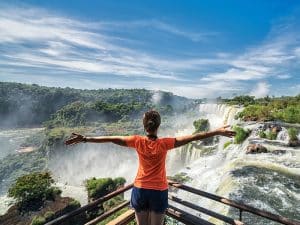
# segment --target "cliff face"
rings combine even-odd
[[[47,212],[51,212],[55,213],[53,214],[58,216],[66,212],[72,203],[74,199],[67,197],[58,197],[53,201],[46,201],[43,207],[38,211],[21,212],[19,211],[17,206],[15,205],[8,209],[7,213],[2,216],[0,216],[0,224],[3,225],[30,225],[32,221],[32,219],[36,216],[44,216]]]

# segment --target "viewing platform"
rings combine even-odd
[[[240,225],[247,224],[243,222],[243,212],[250,213],[258,217],[264,218],[270,221],[274,221],[280,224],[293,225],[300,225],[300,221],[291,220],[285,217],[278,215],[244,204],[219,196],[206,192],[194,188],[174,181],[169,181],[169,187],[180,189],[211,200],[227,205],[236,209],[239,211],[239,218],[231,218],[213,211],[213,210],[205,208],[195,204],[176,197],[169,193],[169,206],[166,212],[166,215],[176,220],[188,225],[212,225],[215,224],[191,213],[187,211],[174,206],[175,202],[185,207],[207,215],[211,217],[224,222],[225,224]],[[45,224],[48,225],[57,225],[66,222],[75,216],[87,211],[95,208],[99,205],[112,198],[129,190],[133,187],[133,183],[106,195],[92,202],[73,211],[63,215]],[[105,212],[101,215],[85,223],[84,225],[95,225],[122,209],[129,206],[129,201],[124,201],[124,202],[113,208]],[[127,224],[135,219],[134,210],[128,209],[127,211],[106,224],[110,225],[123,225]]]

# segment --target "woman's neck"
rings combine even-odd
[[[157,137],[157,131],[155,132],[150,132],[152,133],[147,132],[147,137],[151,139],[156,139]]]

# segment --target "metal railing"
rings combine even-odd
[[[169,186],[176,188],[210,199],[235,208],[239,210],[239,220],[235,219],[229,217],[215,212],[190,202],[184,200],[170,194],[169,195],[169,199],[174,202],[212,217],[222,221],[228,224],[239,225],[243,225],[242,218],[243,211],[248,212],[260,217],[287,225],[300,225],[300,221],[291,220],[285,217],[278,215],[273,214],[269,212],[244,204],[219,196],[206,192],[194,188],[174,181],[169,181]],[[69,220],[75,216],[95,208],[106,201],[132,188],[134,184],[131,184],[126,186],[108,194],[88,204],[73,211],[63,215],[45,224],[47,225],[57,225]],[[214,225],[212,223],[192,214],[191,214],[184,210],[176,207],[170,204],[166,212],[167,215],[185,224],[192,225]],[[129,205],[129,200],[124,202],[99,216],[84,224],[87,225],[93,225],[98,223],[102,221],[113,214]],[[134,219],[133,217],[125,218],[122,224],[126,224]]]

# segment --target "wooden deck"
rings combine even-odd
[[[123,225],[127,224],[134,219],[135,215],[135,214],[134,210],[131,209],[127,210],[127,211],[116,218],[108,223],[106,224],[109,225]]]

